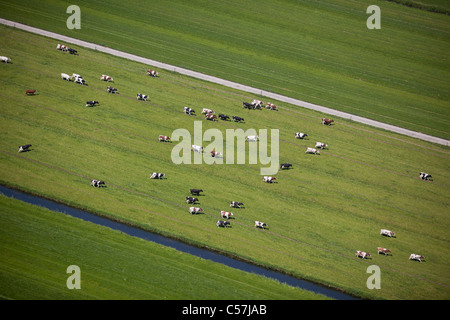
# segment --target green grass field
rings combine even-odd
[[[35,300],[96,299],[117,300],[143,299],[174,300],[256,300],[327,299],[326,297],[288,286],[267,278],[240,271],[187,254],[90,223],[0,195],[1,242],[0,247],[1,258],[0,269],[1,299]],[[66,284],[70,274],[66,269],[71,265],[77,265],[80,269],[81,288],[69,290]]]
[[[1,0],[1,17],[179,66],[350,113],[450,140],[449,124],[450,114],[449,98],[450,68],[448,57],[450,46],[450,16],[431,12],[387,1],[373,1],[369,4],[365,1],[330,0],[326,1],[225,1],[155,1],[133,0],[124,5],[120,0],[109,1],[107,5],[100,1],[77,1],[81,11],[81,30],[70,30],[66,27],[68,1],[44,0],[37,5],[33,0]],[[381,8],[381,30],[368,30],[366,8],[373,3]],[[445,0],[428,1],[399,1],[406,3],[414,3],[449,10]]]
[[[9,185],[150,230],[204,246],[294,275],[326,284],[366,298],[383,299],[448,299],[450,284],[448,262],[448,207],[449,149],[339,119],[331,128],[320,124],[321,114],[280,104],[280,111],[244,110],[241,102],[254,98],[233,90],[164,71],[158,79],[145,76],[147,66],[83,49],[77,57],[56,50],[56,41],[1,26],[0,47],[14,64],[0,64],[1,103],[0,134],[0,183]],[[157,142],[158,134],[171,135],[175,129],[184,128],[192,133],[194,121],[202,121],[204,131],[209,128],[280,129],[280,161],[293,163],[294,169],[277,173],[277,184],[264,184],[259,173],[260,165],[174,165],[170,157],[174,144]],[[183,106],[193,107],[198,112],[205,106],[222,113],[244,116],[246,123],[241,124],[219,121],[214,123],[182,114]],[[220,229],[215,226],[220,210],[227,210],[231,200],[245,202],[245,209],[236,209],[231,229]],[[205,210],[205,214],[191,216],[184,201],[190,188],[203,188],[199,206]],[[369,290],[366,286],[368,266],[373,264],[381,267],[381,290]],[[304,149],[317,141],[327,142],[330,147],[319,156],[305,155]],[[89,86],[80,86],[60,79],[60,72],[82,74]],[[106,93],[106,84],[98,79],[102,73],[111,75],[120,94],[114,95]],[[98,189],[89,185],[91,178],[106,180],[108,188]],[[381,227],[396,231],[397,238],[390,239],[378,235]],[[372,253],[372,259],[362,260],[353,256],[357,249]],[[423,254],[427,260],[423,263],[408,261],[409,253]],[[387,257],[376,254],[377,245],[391,249],[394,255]],[[420,171],[431,173],[435,181],[427,182],[417,179]],[[302,142],[293,138],[296,131],[308,132],[310,139]],[[167,179],[159,181],[149,179],[151,172],[165,172]],[[253,227],[255,219],[269,224],[269,230],[258,230]],[[18,154],[18,145],[32,143],[32,151]],[[135,100],[136,92],[149,94],[150,102]],[[101,104],[93,109],[84,107],[86,100],[98,100]],[[39,90],[37,96],[25,96],[24,91],[31,88]]]

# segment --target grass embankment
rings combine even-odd
[[[440,137],[450,139],[449,124],[449,87],[450,79],[448,55],[450,48],[450,17],[383,1],[348,1],[344,0],[322,1],[209,1],[200,0],[192,1],[149,2],[141,0],[129,1],[125,7],[122,1],[111,0],[106,7],[103,2],[77,1],[81,11],[81,30],[69,30],[66,26],[68,2],[51,0],[40,1],[38,7],[33,0],[2,0],[0,16],[9,19],[59,33],[230,80],[398,126]],[[381,30],[370,30],[366,27],[367,7],[374,4],[381,8]]]
[[[0,42],[5,55],[12,57],[14,64],[1,64],[0,172],[1,182],[171,236],[228,253],[259,264],[334,286],[364,297],[396,299],[445,299],[449,298],[448,257],[448,148],[415,140],[339,119],[330,127],[320,125],[321,114],[280,104],[280,111],[251,111],[242,109],[242,102],[253,98],[239,92],[163,71],[158,79],[145,76],[146,66],[86,50],[75,56],[55,50],[57,42],[1,26]],[[258,165],[174,165],[170,157],[173,144],[157,142],[158,134],[171,135],[175,129],[184,128],[193,133],[193,122],[202,121],[203,129],[270,128],[280,129],[280,161],[293,163],[294,169],[277,173],[277,184],[263,184]],[[244,116],[247,123],[211,122],[182,114],[183,106],[193,107],[198,112],[205,106],[222,113]],[[233,210],[232,228],[218,229],[215,224],[221,210],[229,210],[231,200],[244,201],[245,209]],[[191,216],[184,201],[190,188],[203,188],[199,206],[205,210],[205,214]],[[367,267],[373,263],[382,269],[382,290],[370,290],[366,288]],[[89,85],[83,87],[60,79],[60,72],[82,74]],[[319,156],[306,155],[303,150],[317,141],[327,142],[330,147]],[[99,80],[101,74],[110,74],[120,95],[106,93],[107,84]],[[372,252],[372,259],[365,261],[353,257],[356,249]],[[104,180],[108,187],[102,190],[89,186],[91,177]],[[428,259],[426,263],[408,261],[409,253],[423,254]],[[379,236],[381,227],[397,232],[397,238],[391,239]],[[433,183],[418,180],[419,171],[430,172],[434,177]],[[388,257],[375,255],[377,246],[387,247],[394,253]],[[152,172],[164,172],[168,179],[157,181],[148,179]],[[268,222],[269,230],[256,230],[253,226],[255,220]],[[308,132],[310,140],[300,141],[293,137],[296,131]],[[30,152],[17,154],[18,146],[27,143],[34,144]],[[150,94],[150,102],[135,101],[136,92]],[[84,106],[87,100],[99,100],[101,105],[90,109]],[[38,89],[38,96],[24,96],[25,89]]]

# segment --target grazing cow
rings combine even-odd
[[[255,109],[261,109],[264,103],[265,102],[259,101],[261,100],[256,100],[254,99],[251,104],[253,105]]]
[[[158,72],[154,70],[149,69],[148,71],[147,69],[147,74],[150,76],[154,77],[158,77]]]
[[[268,176],[264,176],[263,179],[264,182],[269,183],[275,183],[273,182],[277,179],[274,177]]]
[[[107,75],[102,75],[100,79],[101,80],[109,82],[114,81],[112,77]]]
[[[391,237],[395,236],[395,232],[390,231],[385,229],[381,229],[380,234],[380,235],[384,235],[393,238]]]
[[[330,119],[322,118],[322,124],[330,126],[332,122],[333,124],[334,120]]]
[[[241,123],[242,122],[244,122],[244,118],[242,118],[238,116],[232,116],[233,121]]]
[[[365,259],[366,259],[366,258],[371,256],[370,253],[362,251],[357,250],[355,255],[360,258]]]
[[[201,113],[204,114],[208,115],[210,114],[214,114],[215,112],[213,110],[205,108],[204,107]]]
[[[86,107],[92,107],[100,103],[97,101],[87,101],[86,103]]]
[[[224,221],[218,220],[216,223],[217,227],[223,227],[228,228],[226,227],[230,226],[230,222],[226,221]]]
[[[284,163],[280,165],[280,169],[290,169],[291,166],[292,168],[292,164],[288,163]]]
[[[28,89],[30,90],[26,90],[25,94],[28,95],[34,95],[36,92],[36,90],[32,89]]]
[[[73,77],[68,75],[69,74],[61,73],[61,79],[68,81],[72,81]]]
[[[377,247],[378,254],[383,253],[381,254],[388,255],[388,253],[391,253],[392,255],[391,250],[385,248],[379,247]]]
[[[203,148],[202,146],[192,145],[192,151],[200,153],[203,153]]]
[[[295,138],[301,139],[304,140],[308,135],[305,133],[298,132],[295,134]]]
[[[222,153],[220,152],[214,151],[216,150],[211,150],[210,153],[212,157],[218,157],[222,156]]]
[[[233,215],[233,213],[231,212],[221,211],[221,217],[223,218],[230,219]]]
[[[414,253],[410,255],[409,260],[415,260],[421,262],[426,258],[422,255],[414,254]]]
[[[328,145],[326,143],[316,142],[315,147],[316,148],[325,149],[323,148],[328,148]]]
[[[28,144],[26,145],[19,146],[19,151],[18,149],[19,154],[21,152],[25,152],[29,151],[29,147],[33,146],[30,144]]]
[[[244,108],[249,109],[255,109],[255,108],[252,104],[247,102],[243,102],[243,104]]]
[[[158,138],[161,143],[161,141],[164,142],[171,142],[171,140],[169,136],[159,135],[159,138]]]
[[[137,97],[136,98],[137,100],[141,100],[146,101],[146,100],[148,97],[148,95],[144,95],[144,94],[137,93]]]
[[[247,136],[245,140],[249,142],[257,142],[259,138],[257,135],[253,135],[251,136]]]
[[[82,85],[87,85],[85,80],[83,78],[79,77],[77,77],[74,82]]]
[[[107,92],[109,93],[116,94],[118,89],[110,86],[107,87]]]
[[[198,198],[194,198],[194,197],[187,196],[186,199],[186,203],[191,204],[196,204],[194,203],[198,202]]]
[[[67,46],[59,44],[58,44],[56,48],[57,50],[66,51],[68,50]]]
[[[232,201],[231,200],[230,207],[236,208],[240,208],[245,205],[243,204],[245,203],[240,202]]]
[[[429,174],[422,172],[421,172],[419,176],[422,180],[427,180],[427,181],[433,178],[432,177],[430,174]]]
[[[226,121],[230,119],[228,115],[220,114],[219,113],[219,118],[222,120]]]
[[[158,173],[154,172],[150,177],[150,179],[163,179],[165,176],[166,175],[162,173]]]
[[[193,195],[199,196],[201,191],[202,193],[203,191],[202,189],[190,189],[190,194]]]
[[[268,227],[267,224],[259,221],[255,221],[255,228],[260,228],[264,229]]]
[[[217,120],[217,116],[213,114],[207,114],[205,118],[205,120],[215,121],[216,118]]]
[[[8,63],[12,60],[8,57],[4,56],[0,56],[0,60],[5,63]]]
[[[70,48],[66,49],[68,50],[69,54],[76,55],[77,55],[77,50]]]
[[[305,152],[305,153],[314,154],[320,154],[319,150],[318,150],[314,148],[310,148],[308,147]]]
[[[188,107],[184,107],[184,113],[190,115],[196,114],[194,113],[196,112],[192,109]]]
[[[278,107],[275,105],[269,102],[266,104],[266,109],[275,110],[273,111],[278,111]]]
[[[99,180],[95,180],[95,179],[91,181],[91,186],[98,187],[98,188],[106,186],[104,181]]]
[[[202,208],[194,207],[190,207],[189,210],[190,213],[193,214],[203,213],[203,209]]]

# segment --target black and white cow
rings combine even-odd
[[[243,202],[231,201],[230,206],[231,207],[236,208],[240,208],[244,206],[244,203]]]
[[[110,86],[107,87],[107,92],[109,93],[116,94],[118,89]]]
[[[236,122],[240,122],[238,123],[244,122],[244,118],[237,116],[232,116],[233,121]]]
[[[137,93],[137,97],[136,98],[137,100],[141,100],[146,101],[146,100],[148,97],[148,95]]]
[[[280,165],[280,169],[290,169],[291,166],[292,168],[292,164],[288,163],[284,163]]]
[[[23,145],[19,146],[19,151],[18,149],[19,154],[21,152],[25,152],[29,151],[29,149],[32,145],[30,144],[26,144],[28,145]]]
[[[431,180],[432,178],[433,177],[429,174],[422,172],[421,172],[419,176],[422,180]]]
[[[190,194],[193,195],[199,196],[201,191],[202,193],[203,191],[202,189],[190,189]]]
[[[188,107],[184,107],[184,113],[189,115],[193,115],[195,114],[195,110],[191,109],[193,108]]]
[[[187,196],[186,199],[186,203],[189,204],[196,204],[194,203],[198,202],[198,198],[193,197],[189,196]]]
[[[298,132],[295,134],[295,138],[301,139],[304,140],[308,135],[305,133]]]
[[[219,117],[221,120],[228,121],[230,119],[228,115],[220,114],[219,113]]]
[[[257,221],[255,221],[255,228],[260,228],[264,229],[268,228],[267,224],[263,222]]]
[[[97,101],[87,101],[86,103],[86,107],[92,107],[100,103]]]
[[[86,81],[82,78],[75,78],[75,81],[74,82],[79,84],[82,85],[87,85]]]
[[[150,179],[163,179],[165,176],[166,175],[162,173],[158,173],[154,172],[150,177]]]
[[[218,220],[216,223],[217,227],[221,227],[228,228],[226,227],[231,226],[230,222],[226,221]]]
[[[247,109],[253,109],[255,108],[252,104],[247,102],[243,102],[243,107]]]
[[[98,180],[93,179],[91,182],[91,186],[98,187],[98,188],[103,187],[105,187],[106,186],[104,181]]]

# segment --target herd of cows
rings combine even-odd
[[[271,103],[265,103],[254,99],[251,103],[243,102],[243,107],[247,109],[267,109],[277,111],[278,107]],[[220,211],[221,218],[227,220],[217,220],[216,226],[226,228],[230,227],[229,219],[235,216],[231,211]],[[74,82],[83,85],[87,85],[85,79],[81,76],[77,74],[69,75],[65,73],[61,73],[61,79]],[[195,205],[199,200],[193,196],[199,196],[203,189],[190,189],[190,195],[185,198],[186,204]],[[319,149],[322,150],[329,147],[326,143],[316,142],[315,147],[307,147],[305,153],[316,154],[320,154]],[[206,108],[201,111],[205,116],[205,120],[217,121],[217,118],[214,111]],[[70,54],[77,55],[77,50],[58,44],[57,49],[63,51],[68,51]],[[106,187],[105,181],[93,179],[90,186],[99,187]],[[365,259],[371,256],[369,252],[359,250],[355,252],[357,257]],[[203,209],[192,205],[189,209],[189,213],[194,214],[203,213]],[[385,229],[381,229],[380,234],[381,236],[395,237],[395,233]],[[230,208],[241,208],[245,206],[242,202],[234,201],[230,201]],[[155,172],[151,174],[150,179],[164,179],[166,174]],[[392,254],[390,249],[379,247],[377,249],[378,254],[388,255]],[[411,260],[424,261],[424,256],[412,253],[409,258]],[[265,222],[255,221],[254,227],[265,229],[269,227]],[[295,138],[304,140],[309,135],[301,132],[295,132]],[[31,144],[27,144],[19,146],[19,152],[25,152],[30,150]],[[419,178],[425,180],[431,180],[432,176],[421,171]],[[100,80],[108,82],[114,82],[113,78],[107,75],[101,75]],[[98,100],[86,101],[86,107],[92,107],[99,104]],[[267,183],[274,183],[276,177],[264,176],[263,181]],[[195,111],[188,107],[184,107],[184,113],[188,115],[195,115]],[[335,121],[331,119],[322,118],[322,124],[329,126]],[[148,95],[137,93],[137,100],[147,101]],[[147,70],[147,75],[154,77],[158,77],[158,72],[153,70]],[[169,142],[171,137],[160,135],[159,142]],[[243,122],[244,118],[237,116],[231,116],[232,120],[239,123]],[[203,147],[192,145],[192,151],[203,152]],[[230,120],[230,116],[223,114],[218,114],[220,120]],[[280,165],[280,169],[288,169],[293,165],[288,163],[284,163]],[[8,63],[12,60],[9,57],[0,56],[0,61]],[[246,141],[258,141],[258,136],[248,136]],[[117,89],[107,86],[107,92],[115,94]],[[211,156],[218,156],[222,154],[213,150]],[[34,94],[37,90],[27,90],[26,94]]]

